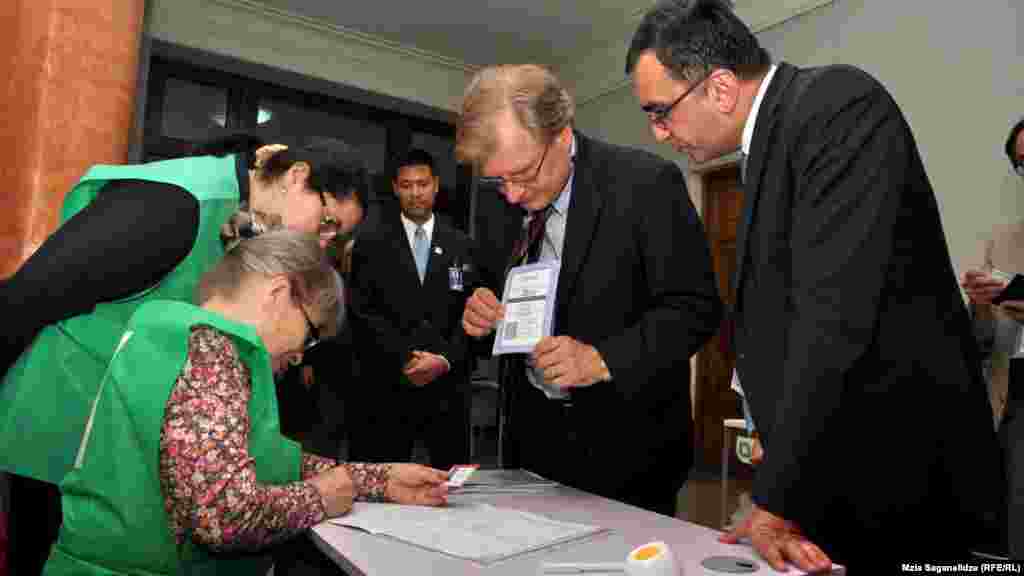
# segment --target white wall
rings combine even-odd
[[[462,62],[388,42],[316,20],[273,9],[249,0],[148,0],[146,34],[159,40],[245,61],[255,62],[316,78],[422,104],[442,110],[455,110],[472,68]]]
[[[1024,3],[1019,0],[978,0],[970,2],[939,2],[932,0],[840,0],[758,33],[759,40],[778,59],[802,66],[844,63],[859,66],[877,77],[890,90],[910,122],[939,203],[954,265],[959,270],[980,263],[979,245],[993,225],[1011,223],[1024,218],[1024,181],[1012,174],[1001,147],[1013,122],[1024,114],[1024,42],[1019,31],[1024,21]],[[584,104],[577,113],[582,130],[615,142],[652,149],[652,137],[647,133],[628,86]],[[664,157],[674,158],[675,153],[666,147],[654,148]],[[608,64],[622,68],[620,60]]]

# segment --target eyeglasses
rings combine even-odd
[[[327,208],[327,202],[324,192],[318,191],[322,207],[322,213],[318,231],[321,236],[337,236],[340,232],[340,225],[335,218],[328,213]]]
[[[482,186],[491,186],[496,187],[501,190],[513,185],[522,187],[532,184],[538,179],[547,154],[551,146],[550,141],[545,147],[536,169],[531,177],[514,179],[499,176],[491,177],[482,177],[478,178],[478,183]]]
[[[697,82],[692,85],[681,95],[668,105],[649,104],[641,108],[647,115],[650,123],[665,127],[667,123],[668,119],[676,105],[684,99],[706,80],[710,77],[711,72],[708,72]]]
[[[299,307],[307,323],[308,331],[303,347],[303,351],[309,351],[320,343],[319,335],[319,331],[312,321],[304,306],[300,304]]]

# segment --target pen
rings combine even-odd
[[[597,573],[623,573],[626,566],[622,563],[545,563],[542,570],[544,574],[574,574]]]

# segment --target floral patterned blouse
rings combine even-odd
[[[324,504],[320,494],[307,480],[338,465],[334,460],[303,453],[302,481],[284,485],[266,485],[256,482],[255,461],[248,453],[250,372],[240,359],[233,341],[226,335],[208,326],[196,326],[190,335],[188,357],[168,399],[160,441],[160,473],[162,490],[171,528],[179,545],[191,534],[191,538],[215,551],[252,550],[286,539],[326,519]],[[348,464],[342,464],[348,469],[356,489],[356,500],[383,500],[390,469],[388,464]]]

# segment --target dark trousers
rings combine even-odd
[[[1024,359],[1013,359],[1010,364],[1010,374],[1006,409],[998,433],[1003,452],[1007,481],[1008,514],[1007,523],[1008,544],[1010,557],[1019,560],[1024,559]]]
[[[627,486],[612,486],[602,481],[601,469],[605,467],[620,466],[623,462],[602,462],[594,460],[594,436],[589,433],[579,406],[565,401],[548,399],[543,393],[525,381],[525,375],[519,380],[513,375],[508,408],[510,421],[504,447],[505,467],[522,468],[563,484],[667,516],[675,516],[676,497],[679,487],[678,473],[673,474],[671,470],[652,470],[636,475]]]
[[[421,439],[429,452],[429,463],[434,468],[446,470],[455,465],[469,463],[468,397],[462,389],[454,389],[450,382],[437,381],[422,388],[396,387],[385,390],[374,390],[369,386],[364,387],[360,394],[351,396],[346,404],[350,460],[356,462],[408,462],[412,456],[415,440]],[[447,388],[430,389],[435,384],[443,385]]]

